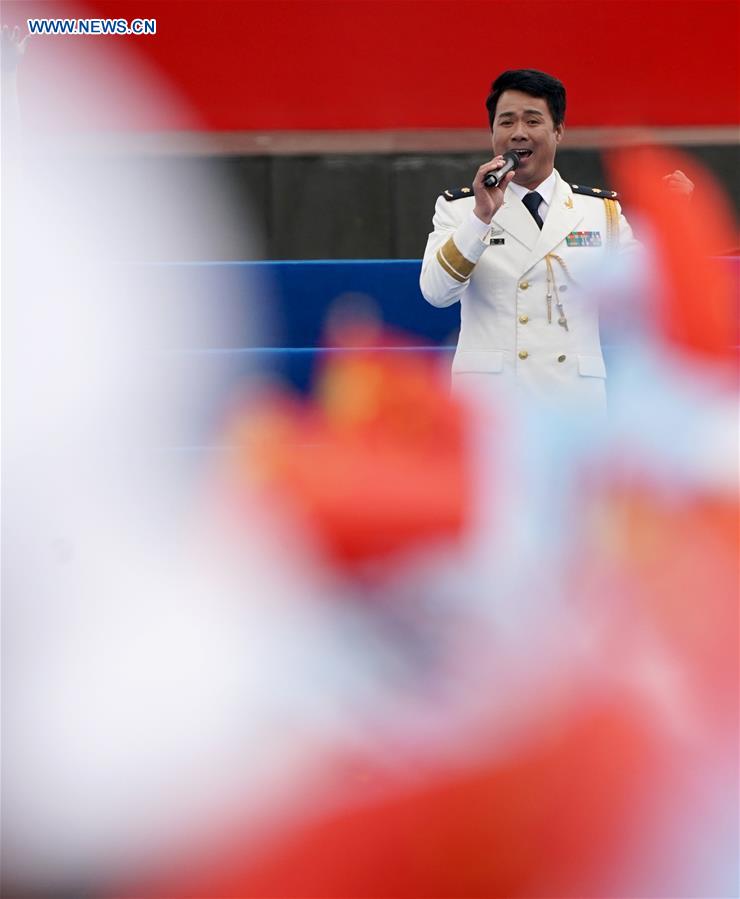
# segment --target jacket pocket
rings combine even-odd
[[[467,373],[499,373],[503,371],[503,352],[499,351],[473,350],[458,350],[453,361],[452,370],[454,374]]]
[[[581,376],[601,378],[606,379],[606,368],[602,356],[578,355],[578,369]]]

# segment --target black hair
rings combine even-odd
[[[531,69],[506,70],[496,78],[492,84],[490,93],[486,100],[490,128],[492,129],[498,100],[503,92],[509,90],[517,90],[535,97],[545,98],[555,126],[561,125],[565,119],[566,99],[565,86],[555,77],[540,71]]]

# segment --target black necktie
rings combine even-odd
[[[534,191],[528,193],[523,197],[522,202],[528,210],[537,224],[538,228],[541,230],[543,226],[543,221],[539,214],[538,210],[542,200],[541,196],[538,192]]]

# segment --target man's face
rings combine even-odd
[[[546,99],[534,97],[517,90],[506,90],[499,98],[496,109],[492,132],[493,155],[500,155],[509,150],[517,151],[521,162],[513,179],[517,184],[532,190],[550,175],[553,169],[556,150],[564,131],[562,124],[555,127]]]

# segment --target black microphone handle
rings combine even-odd
[[[494,171],[488,173],[485,177],[483,181],[484,186],[489,187],[497,187],[504,178],[509,172],[518,168],[520,161],[518,155],[513,151],[508,151],[503,157],[505,161],[502,167]]]

